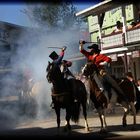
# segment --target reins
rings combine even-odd
[[[63,92],[59,94],[52,93],[51,95],[55,97],[62,96],[70,94],[69,92]]]

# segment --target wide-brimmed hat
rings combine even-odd
[[[100,50],[98,45],[97,44],[93,44],[91,45],[86,48],[91,49],[92,49],[96,52],[100,52],[102,50]]]
[[[53,60],[54,60],[58,58],[58,54],[54,51],[48,56]]]

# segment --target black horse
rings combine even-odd
[[[134,105],[134,97],[130,99],[130,96],[130,94],[132,94],[132,92],[128,90],[128,84],[126,84],[126,81],[121,81],[123,82],[119,83],[120,88],[123,90],[124,94],[124,97],[126,98],[120,98],[122,97],[118,95],[120,94],[114,94],[116,93],[111,94],[114,96],[115,95],[116,100],[114,100],[114,104],[119,103],[122,107],[124,110],[124,114],[122,119],[122,123],[124,127],[125,126],[127,125],[127,121],[126,119],[127,115],[129,112],[129,106],[131,106],[131,109],[133,113],[133,123],[135,126],[136,122],[136,111]],[[91,93],[95,95],[97,94],[96,92],[98,92],[100,91],[101,94],[100,88],[98,88],[96,82],[95,84],[96,80],[95,82],[94,77],[95,72],[96,74],[98,73],[99,75],[97,67],[91,62],[89,62],[83,67],[82,72],[85,76],[89,77],[89,78],[91,82],[90,89],[97,89],[99,90],[94,90],[96,91]],[[101,105],[101,103],[104,104],[103,100],[100,104],[98,100],[94,101],[95,100],[91,99],[94,103],[96,108],[98,109]],[[103,91],[102,94],[104,93]],[[132,96],[135,96],[133,95],[131,95]]]
[[[78,122],[80,113],[80,105],[82,105],[84,118],[85,118],[85,127],[87,130],[89,129],[87,121],[87,114],[86,110],[87,98],[87,94],[85,86],[81,81],[74,78],[68,79],[63,78],[63,76],[60,70],[59,66],[52,62],[52,63],[49,62],[47,67],[46,70],[47,74],[46,77],[49,83],[52,83],[53,87],[52,88],[52,99],[54,103],[54,107],[57,117],[57,128],[60,128],[60,112],[61,108],[66,109],[66,116],[65,118],[67,123],[65,127],[66,128],[68,128],[65,130],[71,130],[70,119],[76,123]]]

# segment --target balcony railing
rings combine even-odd
[[[117,47],[124,45],[123,44],[123,40],[122,33],[114,33],[116,34],[111,35],[113,34],[107,35],[102,37],[102,43],[103,41],[102,48],[103,49],[108,49],[114,47],[112,48]]]
[[[140,44],[140,28],[133,28],[135,29],[130,29],[126,31],[126,40],[125,38],[125,34],[124,34],[121,32],[111,34],[103,36],[102,35],[102,40],[103,44],[101,44],[102,46],[102,51],[103,49],[102,53],[110,53],[117,52],[119,50],[120,52],[128,50],[127,49],[127,48],[122,46],[127,46],[129,44],[134,44],[139,42]],[[72,61],[77,60],[79,60],[85,58],[84,55],[83,56],[80,52],[76,52],[70,55],[67,58]]]
[[[127,43],[132,43],[140,41],[140,28],[137,28],[129,30],[127,32],[127,38],[126,43],[129,44]]]
[[[126,34],[124,34],[121,32],[107,35],[103,36],[102,37],[102,43],[103,41],[102,48],[104,50],[113,48],[122,47],[125,45],[126,47],[129,43],[129,45],[131,44],[140,43],[140,28],[133,28],[128,30],[127,29]]]

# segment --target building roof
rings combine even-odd
[[[22,26],[10,23],[4,21],[0,21],[0,26],[8,26],[10,28],[21,28],[19,29],[24,28],[26,27]]]
[[[125,2],[122,0],[116,0],[118,1],[112,0],[106,0],[104,1],[99,3],[95,5],[83,10],[76,13],[76,16],[85,17],[90,16],[88,15],[92,15],[94,16],[108,11],[118,7],[120,6],[127,5],[133,2],[131,0],[126,2]]]

